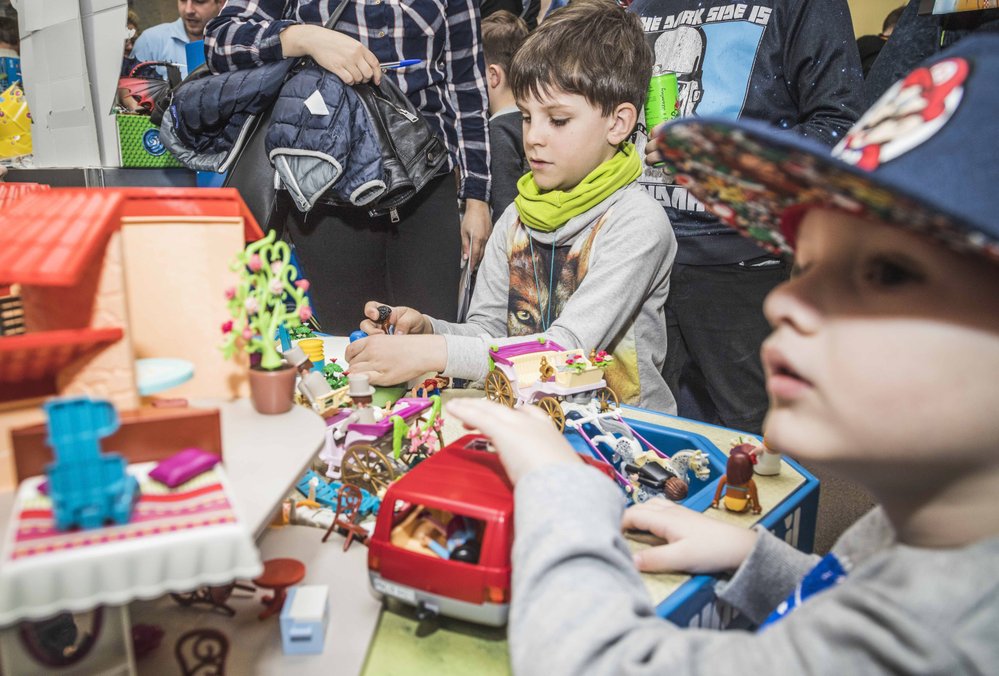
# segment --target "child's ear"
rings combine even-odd
[[[493,89],[500,87],[504,78],[504,74],[501,67],[495,64],[487,65],[487,72],[486,70],[488,86]]]
[[[610,127],[608,128],[607,141],[612,145],[618,145],[628,138],[633,131],[637,122],[638,113],[636,107],[631,103],[620,103],[610,115]]]

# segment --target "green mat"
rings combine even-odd
[[[485,627],[448,618],[440,618],[422,623],[416,619],[415,608],[389,601],[382,612],[368,651],[363,674],[370,676],[403,676],[413,674],[432,674],[436,676],[466,676],[471,673],[477,676],[507,675],[511,674],[505,628]]]

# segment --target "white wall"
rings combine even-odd
[[[896,7],[907,4],[906,0],[848,0],[852,16],[856,36],[879,34],[885,17]]]

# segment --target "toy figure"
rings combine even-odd
[[[422,384],[413,387],[409,394],[413,397],[419,398],[424,397],[428,398],[435,395],[440,395],[442,390],[450,386],[450,378],[439,374],[433,378],[424,380]]]
[[[724,490],[723,502],[726,509],[733,512],[745,512],[748,508],[754,514],[760,514],[761,510],[756,487],[753,477],[753,466],[756,462],[755,455],[746,450],[743,445],[732,449],[726,467],[726,474],[720,478],[712,504],[712,508],[718,508],[719,501]]]
[[[349,388],[348,395],[354,404],[355,410],[351,417],[357,416],[352,422],[359,422],[365,424],[375,423],[375,410],[372,405],[374,389],[369,383],[368,374],[349,374],[348,383]]]
[[[763,476],[770,476],[779,475],[781,468],[780,453],[779,453],[768,448],[765,441],[761,444],[757,444],[755,438],[740,436],[733,440],[733,449],[740,448],[754,457],[754,473]]]

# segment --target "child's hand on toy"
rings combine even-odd
[[[448,403],[447,412],[459,420],[469,429],[477,429],[491,440],[511,481],[516,484],[521,477],[538,468],[555,464],[568,464],[581,462],[578,455],[552,424],[551,419],[538,406],[525,406],[517,410],[482,399],[456,399]]]
[[[403,306],[390,307],[377,301],[369,301],[365,304],[364,313],[366,318],[360,323],[360,329],[371,335],[381,334],[386,332],[382,327],[383,320],[379,308],[387,308],[391,311],[387,318],[388,326],[394,327],[394,335],[419,334],[432,334],[431,324],[424,315],[415,309]]]
[[[428,372],[436,372],[445,369],[447,360],[447,348],[443,336],[429,335],[390,336],[385,334],[366,337],[349,344],[344,352],[351,373],[368,373],[371,384],[385,386],[405,383]]]
[[[721,522],[659,497],[626,509],[622,523],[623,530],[647,531],[667,542],[635,553],[634,558],[638,570],[649,572],[679,571],[694,573],[711,573],[735,570],[746,559],[756,542],[757,535],[755,531]]]

